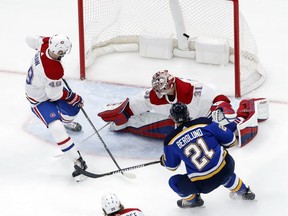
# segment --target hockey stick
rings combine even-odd
[[[140,168],[151,165],[160,163],[160,161],[155,161],[147,163],[146,163],[133,166],[114,171],[109,172],[100,174],[93,173],[80,168],[78,165],[76,165],[74,166],[75,170],[76,170],[83,175],[84,175],[91,178],[98,178],[110,175],[112,175],[116,174],[120,172],[128,171]]]
[[[104,141],[100,135],[98,131],[88,116],[86,112],[83,107],[80,107],[81,110],[85,117],[88,121],[89,123],[92,127],[100,140],[106,150],[113,161],[114,163],[117,167],[121,173],[123,175],[129,178],[136,178],[136,175],[131,173],[124,173],[116,161],[114,157],[108,148]],[[72,90],[67,82],[63,77],[62,79],[64,83],[68,89],[68,90],[72,92]]]
[[[86,138],[80,142],[80,143],[84,142],[89,139],[97,133],[95,131],[94,133],[90,135]],[[106,124],[97,130],[99,132],[110,124],[110,122],[107,122]]]
[[[83,143],[84,142],[96,134],[95,131],[94,133],[88,136],[88,137],[78,143]],[[99,132],[110,124],[110,122],[109,122],[103,126],[102,127],[98,129],[98,133]],[[63,156],[64,154],[62,151],[61,153],[54,156],[55,158]]]

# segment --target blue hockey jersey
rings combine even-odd
[[[210,119],[203,117],[184,123],[178,127],[167,136],[164,141],[164,162],[167,169],[176,170],[180,165],[182,160],[185,164],[187,174],[191,181],[195,181],[207,179],[218,173],[225,165],[225,157],[227,153],[225,149],[236,144],[236,138],[233,132],[225,127],[211,121]]]

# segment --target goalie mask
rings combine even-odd
[[[172,89],[174,87],[175,81],[175,77],[167,72],[169,71],[167,70],[163,70],[165,71],[160,71],[154,74],[152,78],[152,87],[153,89],[156,93],[158,97],[158,98],[162,98],[163,96],[168,94]]]
[[[111,193],[103,196],[101,202],[102,208],[105,212],[106,214],[110,214],[119,211],[121,208],[121,204],[119,199],[115,194]]]
[[[170,110],[170,117],[175,123],[180,124],[181,124],[190,120],[189,112],[186,105],[183,103],[179,102],[174,104],[173,104]]]
[[[72,44],[68,37],[62,34],[57,34],[51,37],[50,36],[49,43],[49,47],[48,47],[51,52],[57,55],[62,57],[66,54],[70,53],[72,46]]]

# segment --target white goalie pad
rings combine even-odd
[[[255,108],[257,111],[257,116],[258,122],[261,122],[267,120],[269,117],[269,100],[265,98],[255,98],[257,99],[253,99],[255,103]]]

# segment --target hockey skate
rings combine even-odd
[[[83,175],[76,170],[74,170],[72,174],[72,177],[77,181],[75,182],[79,182],[85,180],[87,177]],[[88,167],[79,152],[78,152],[80,156],[77,160],[76,159],[75,165],[78,165],[81,169],[86,170]]]
[[[77,122],[70,122],[68,123],[64,123],[64,127],[69,130],[75,132],[80,132],[82,130],[82,126]]]
[[[236,192],[230,192],[229,197],[230,195],[230,198],[235,200],[239,199],[246,200],[253,200],[255,199],[255,195],[251,190],[249,186],[244,192],[242,191],[234,193]]]
[[[201,197],[200,194],[196,194],[196,197],[190,201],[184,200],[186,199],[181,199],[177,201],[177,203],[178,207],[183,208],[190,208],[199,207],[203,205],[204,203],[204,202]]]

